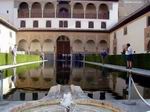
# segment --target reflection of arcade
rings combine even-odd
[[[59,84],[68,84],[70,79],[70,61],[57,61],[57,68],[56,72],[57,70],[56,75],[56,82]]]

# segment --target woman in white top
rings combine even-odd
[[[127,63],[127,68],[131,69],[132,67],[133,56],[133,52],[131,47],[129,43],[127,43],[126,53]]]

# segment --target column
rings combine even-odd
[[[87,3],[85,4],[83,4],[84,14],[84,18],[86,18],[86,9]]]
[[[99,8],[99,4],[96,4],[96,17],[98,20]]]
[[[54,6],[55,18],[57,18],[57,4],[59,3],[55,2],[54,1]]]
[[[42,19],[44,17],[44,13],[43,10],[44,12],[44,7],[45,3],[41,3],[42,5],[41,4],[42,15]]]
[[[71,2],[70,1],[71,13],[71,18],[73,18],[73,8],[74,4]]]
[[[32,4],[29,4],[29,18],[31,18],[31,14],[32,8]]]

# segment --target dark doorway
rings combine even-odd
[[[59,60],[70,60],[70,42],[68,38],[69,37],[64,36],[60,36],[57,40],[57,55],[56,59]]]

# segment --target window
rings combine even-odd
[[[127,35],[127,27],[124,27],[124,35]]]
[[[59,27],[68,27],[68,21],[59,21]]]
[[[26,27],[26,22],[22,20],[20,23],[20,27],[22,28]]]
[[[66,21],[64,21],[64,27],[68,27],[68,22]]]
[[[11,39],[12,37],[12,32],[9,33],[10,37]]]
[[[76,21],[76,28],[81,28],[81,22],[80,21]]]
[[[23,101],[25,100],[25,93],[20,93],[20,100]]]
[[[51,21],[46,21],[46,27],[51,27]]]
[[[101,22],[101,28],[107,29],[106,28],[106,22]]]
[[[59,27],[63,27],[63,21],[59,21]]]
[[[32,100],[38,100],[38,93],[32,93]]]
[[[89,28],[94,28],[94,23],[91,21],[90,20],[88,27]]]
[[[33,21],[33,27],[38,27],[38,21]]]
[[[150,16],[148,16],[147,19],[147,26],[150,26]]]

